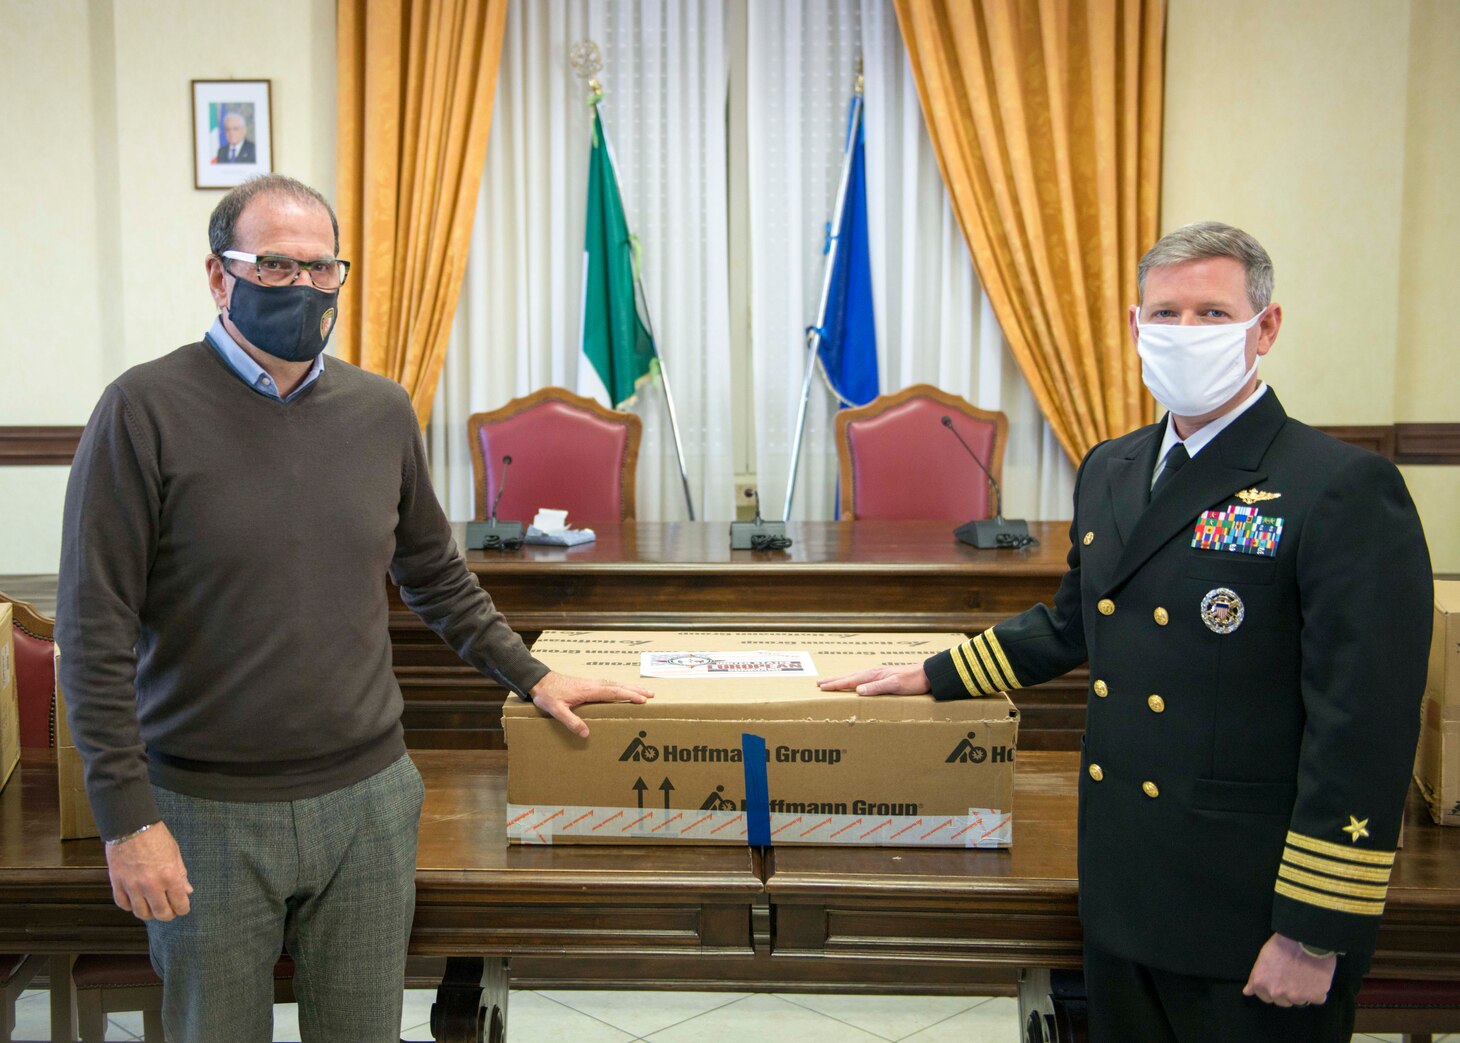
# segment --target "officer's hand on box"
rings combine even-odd
[[[930,683],[921,664],[907,666],[881,667],[818,682],[818,687],[824,691],[854,691],[861,696],[927,694],[930,690]]]

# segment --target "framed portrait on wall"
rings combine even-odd
[[[199,189],[231,188],[252,176],[273,171],[270,80],[192,80],[192,90],[195,187]]]

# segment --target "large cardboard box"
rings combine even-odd
[[[0,603],[0,790],[4,787],[18,766],[20,753],[17,669],[13,638],[13,611],[10,603]]]
[[[592,735],[583,741],[528,703],[510,699],[503,710],[508,756],[508,838],[517,843],[834,844],[1002,848],[1012,843],[1013,781],[1018,712],[1006,697],[938,702],[927,696],[873,698],[819,691],[815,680],[877,666],[916,663],[964,638],[959,634],[923,634],[547,632],[532,646],[539,659],[562,673],[638,684],[656,693],[646,704],[601,704],[581,708]],[[794,652],[808,652],[815,676],[745,676],[729,669],[707,677],[641,678],[641,654],[651,651],[702,654],[768,651],[789,660]]]
[[[1434,626],[1427,679],[1426,695],[1438,703],[1443,720],[1449,722],[1460,722],[1460,581],[1438,579],[1435,583]]]
[[[1441,825],[1460,826],[1460,721],[1444,719],[1443,707],[1436,699],[1426,696],[1423,705],[1421,734],[1415,772],[1416,781],[1429,807],[1432,818]]]
[[[96,837],[100,835],[85,791],[82,761],[68,727],[64,694],[60,681],[60,666],[61,650],[58,644],[55,651],[56,679],[56,722],[60,823],[60,837],[64,840]]]

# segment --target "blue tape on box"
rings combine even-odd
[[[751,846],[771,846],[767,770],[767,747],[764,738],[748,733],[742,733],[742,756],[746,797],[747,843]]]

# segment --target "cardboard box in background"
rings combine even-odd
[[[1460,826],[1460,721],[1444,719],[1442,704],[1427,696],[1424,700],[1418,758],[1416,764],[1415,777],[1435,822],[1447,826]]]
[[[1438,703],[1443,720],[1450,722],[1460,721],[1460,580],[1436,580],[1435,587],[1434,629],[1427,676],[1426,695]]]
[[[96,837],[100,835],[85,792],[82,762],[71,735],[67,721],[64,693],[60,681],[61,650],[58,644],[55,651],[56,683],[56,723],[60,824],[60,838],[64,840]]]
[[[1018,713],[1006,697],[938,702],[929,697],[863,698],[851,693],[822,693],[815,680],[878,666],[917,663],[964,638],[961,634],[920,634],[548,632],[533,645],[534,654],[557,671],[639,685],[656,693],[648,704],[599,704],[579,709],[592,734],[583,741],[524,701],[510,699],[503,710],[508,754],[508,838],[518,843],[750,843],[756,808],[762,808],[772,843],[968,847],[1001,847],[1012,842],[1013,776]],[[809,652],[817,677],[640,678],[641,653],[648,651],[725,652],[748,651]],[[764,740],[764,755],[747,755],[746,735]],[[753,798],[759,773],[765,781],[764,804]]]
[[[20,753],[17,670],[13,642],[13,609],[9,603],[0,603],[0,790],[4,787],[18,766]]]

